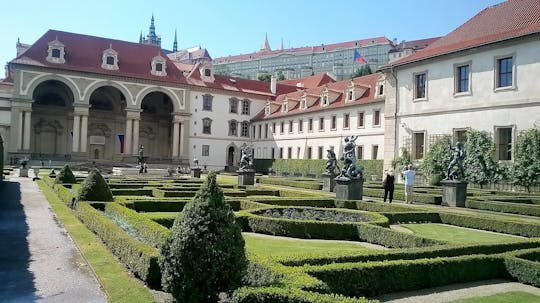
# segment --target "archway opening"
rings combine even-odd
[[[230,146],[229,148],[228,146],[227,157],[227,165],[229,170],[233,170],[233,168],[235,165],[235,160],[234,162],[235,156],[235,148],[234,146]]]
[[[167,160],[171,158],[172,154],[172,131],[173,121],[172,123],[173,104],[171,99],[167,94],[160,92],[151,92],[144,97],[141,103],[141,116],[139,130],[139,144],[144,146],[145,155],[150,161]]]

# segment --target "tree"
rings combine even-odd
[[[97,169],[92,169],[81,185],[77,201],[114,201],[113,196],[108,184],[101,175]]]
[[[205,183],[197,193],[192,201],[188,203],[175,221],[169,237],[162,247],[159,261],[162,271],[162,284],[165,290],[170,292],[178,302],[194,303],[205,302],[218,302],[218,296],[220,292],[229,292],[240,286],[248,264],[244,249],[245,244],[239,227],[235,222],[234,214],[229,205],[225,203],[223,191],[216,183],[216,173],[212,172],[208,176]]]
[[[356,70],[352,77],[353,78],[359,77],[367,75],[372,74],[372,71],[369,64],[364,64],[364,65]]]
[[[530,192],[530,188],[536,184],[537,184],[540,177],[540,128],[534,128],[521,132],[516,143],[516,148],[514,165],[512,171],[512,178],[514,183],[518,185],[523,186]]]
[[[395,158],[392,162],[392,167],[396,170],[401,171],[405,169],[407,165],[411,164],[412,162],[411,154],[410,153],[406,148],[402,148],[401,150],[402,154],[397,158]]]
[[[278,71],[277,74],[277,81],[281,81],[286,80],[286,78],[282,71]]]
[[[494,159],[493,157],[495,153],[495,145],[490,135],[486,132],[472,129],[467,129],[467,141],[465,144],[465,150],[466,156],[463,163],[465,174],[465,179],[469,182],[477,184],[481,186],[499,181],[502,177],[502,170]]]
[[[258,76],[258,80],[260,81],[267,82],[271,82],[271,75],[267,73],[263,73]]]
[[[68,165],[64,165],[60,172],[58,174],[55,179],[55,183],[58,184],[64,184],[71,183],[69,184],[77,183],[76,179],[73,173]]]
[[[433,185],[439,185],[441,180],[445,178],[447,169],[452,157],[452,153],[451,149],[452,139],[450,135],[444,135],[429,147],[429,149],[425,156],[421,165],[421,168],[424,173],[431,178],[430,183]]]

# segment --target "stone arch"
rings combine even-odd
[[[160,92],[164,94],[169,97],[173,106],[173,111],[175,112],[179,112],[181,107],[180,102],[180,101],[176,95],[170,90],[166,88],[155,86],[151,87],[149,87],[142,90],[136,97],[136,106],[138,109],[142,109],[142,102],[145,97],[149,94],[153,92]]]
[[[85,89],[83,93],[84,97],[83,101],[85,104],[89,104],[92,94],[97,90],[102,87],[106,87],[108,86],[113,87],[117,89],[123,94],[126,99],[127,104],[128,108],[130,106],[133,99],[133,95],[132,94],[126,87],[121,84],[114,81],[108,80],[100,80],[93,83]]]
[[[81,91],[73,80],[63,76],[54,74],[45,74],[37,77],[31,80],[30,81],[25,91],[27,96],[33,96],[35,89],[41,84],[47,81],[52,80],[58,81],[66,85],[70,89],[74,99],[74,103],[81,100]]]
[[[236,170],[236,166],[239,161],[239,147],[233,142],[232,142],[225,147],[225,156],[226,170],[229,171],[234,171]]]

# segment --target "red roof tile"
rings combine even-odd
[[[501,41],[540,32],[540,0],[510,0],[500,4],[489,7],[485,9],[456,29],[433,43],[423,50],[395,62],[391,65],[400,65],[467,49]]]
[[[315,75],[303,78],[287,80],[279,81],[278,83],[286,85],[294,86],[300,88],[313,88],[326,84],[326,83],[335,82],[335,80],[326,73],[320,73]]]

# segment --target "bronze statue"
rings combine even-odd
[[[240,166],[240,170],[245,171],[243,170],[248,170],[252,168],[251,152],[251,148],[245,144],[241,147],[242,157],[241,155]]]
[[[343,152],[341,159],[344,163],[343,167],[340,174],[338,178],[342,180],[357,180],[363,178],[363,172],[361,167],[357,167],[356,164],[357,160],[355,151],[356,147],[356,143],[355,142],[358,136],[353,136],[344,138],[345,144]]]
[[[326,173],[330,174],[334,174],[337,168],[338,171],[339,169],[339,168],[337,164],[337,159],[334,151],[332,148],[327,150],[326,172]]]
[[[465,154],[462,143],[457,141],[455,148],[450,146],[450,148],[453,152],[452,159],[448,166],[446,176],[446,180],[458,180],[463,178],[464,174],[463,165],[463,161]]]

